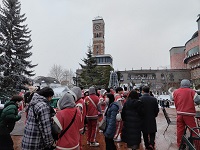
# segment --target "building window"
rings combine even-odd
[[[96,58],[96,62],[99,63],[100,59],[99,61],[99,58]]]
[[[101,65],[102,64],[103,60],[101,56],[100,61]]]
[[[128,74],[127,79],[128,80],[132,79],[131,78],[131,74]]]
[[[169,79],[170,81],[174,81],[174,76],[171,72],[171,74],[169,74]]]
[[[156,80],[156,75],[154,73],[152,76],[153,81],[155,78]]]
[[[121,73],[120,77],[120,81],[124,81],[123,75]]]
[[[165,77],[163,73],[161,75],[161,79],[164,80],[165,80]]]
[[[191,55],[199,52],[199,47],[197,46],[191,49],[187,52],[187,56],[190,56]]]

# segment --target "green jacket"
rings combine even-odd
[[[15,124],[15,122],[21,119],[21,116],[18,115],[18,107],[14,101],[9,101],[4,105],[4,109],[2,111],[0,118],[0,133],[1,135],[10,134],[14,128]]]

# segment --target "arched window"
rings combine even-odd
[[[163,73],[161,75],[161,79],[164,80],[165,80],[165,77]]]
[[[174,81],[174,76],[171,72],[171,74],[169,74],[169,79],[170,81]]]

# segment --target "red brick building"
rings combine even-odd
[[[185,65],[183,61],[185,57],[185,52],[184,52],[185,50],[185,46],[181,46],[177,47],[172,47],[170,50],[170,65],[171,69],[186,69],[187,67],[187,66],[186,63]]]
[[[190,69],[191,77],[191,79],[196,88],[200,88],[200,15],[198,15],[197,23],[198,25],[198,29],[193,35],[185,44],[185,46],[173,47],[170,50],[170,63],[171,69]]]

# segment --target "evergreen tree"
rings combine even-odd
[[[28,29],[27,25],[22,25],[26,20],[25,14],[20,14],[21,9],[21,5],[19,1],[17,0],[3,0],[3,6],[5,7],[0,7],[0,79],[1,77],[0,86],[0,92],[11,94],[15,93],[17,88],[21,85],[22,81],[26,78],[32,76],[34,76],[33,70],[29,70],[36,66],[37,65],[33,65],[32,66],[31,61],[26,60],[33,54],[29,52],[32,47],[30,44],[31,42],[31,36],[30,32],[32,32]]]
[[[90,45],[88,48],[87,58],[85,58],[82,60],[84,63],[84,65],[80,64],[80,65],[82,69],[81,74],[80,74],[78,79],[77,79],[79,86],[86,87],[84,88],[89,88],[91,86],[95,86],[100,88],[104,88],[108,87],[110,74],[110,71],[114,69],[110,66],[98,66],[95,57],[93,57],[91,49],[92,49]]]
[[[110,76],[110,72],[114,70],[111,66],[97,66],[96,70],[99,70],[96,72],[99,72],[99,76],[98,76],[96,85],[100,88],[107,88],[109,85]]]
[[[88,46],[88,53],[86,53],[87,57],[88,58],[84,58],[82,61],[84,62],[84,66],[83,64],[80,64],[80,65],[82,69],[82,73],[80,75],[80,81],[79,79],[80,83],[78,83],[82,86],[91,87],[89,86],[95,85],[94,81],[96,76],[95,67],[96,69],[97,63],[95,57],[92,56],[91,46]]]

